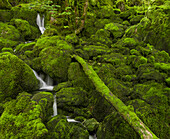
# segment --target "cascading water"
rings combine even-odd
[[[52,91],[54,87],[55,86],[49,85],[48,85],[41,79],[37,73],[33,70],[34,73],[36,77],[40,82],[40,90],[47,90]]]
[[[57,114],[57,108],[56,95],[54,95],[54,99],[53,108],[53,116],[56,116]]]
[[[43,34],[45,30],[44,23],[44,14],[41,20],[41,18],[39,12],[37,15],[37,20],[36,18],[37,24],[38,26],[42,34]]]

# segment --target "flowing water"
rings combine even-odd
[[[49,85],[45,82],[44,82],[40,76],[33,70],[34,73],[36,77],[40,82],[40,90],[45,90],[52,91],[54,87],[55,86]]]
[[[39,28],[42,34],[43,34],[45,30],[44,23],[44,14],[42,18],[41,18],[39,13],[38,12],[36,21]]]

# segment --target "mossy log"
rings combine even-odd
[[[97,91],[111,104],[124,119],[124,120],[128,122],[136,132],[140,135],[141,139],[158,139],[158,137],[142,122],[131,108],[125,105],[120,99],[116,97],[104,83],[99,77],[93,69],[92,66],[88,65],[82,58],[76,55],[73,55],[73,56],[82,66],[85,73],[93,83],[95,86]]]

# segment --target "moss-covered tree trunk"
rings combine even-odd
[[[140,135],[141,139],[158,139],[158,137],[144,124],[130,108],[123,103],[120,99],[116,97],[104,83],[98,76],[91,66],[86,63],[82,58],[76,55],[73,55],[74,58],[82,65],[83,69],[88,77],[93,82],[95,86],[97,91],[111,104],[124,119],[124,120],[128,122],[136,132]]]

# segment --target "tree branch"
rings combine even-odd
[[[73,56],[82,66],[85,73],[93,83],[95,85],[96,89],[101,95],[102,96],[111,104],[124,119],[124,120],[128,122],[135,131],[140,135],[141,139],[158,139],[158,137],[142,122],[132,110],[123,103],[120,99],[116,97],[104,83],[98,76],[94,70],[93,70],[92,66],[88,65],[82,58],[76,55],[73,55]]]

